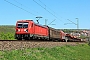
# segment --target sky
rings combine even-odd
[[[45,19],[46,21],[46,25],[50,25],[48,26],[58,29],[77,29],[77,20],[78,22],[79,29],[90,29],[90,25],[89,27],[90,21],[89,23],[90,19],[90,0],[0,0],[0,25],[15,25],[18,20],[32,20],[36,23],[38,22],[36,21],[38,18],[35,17],[43,17],[39,19],[39,23],[39,24],[44,25],[45,25]],[[76,19],[77,18],[79,19]]]

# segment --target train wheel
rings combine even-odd
[[[30,40],[30,37],[29,37],[24,40]]]
[[[52,39],[53,42],[59,42],[59,40],[57,39]]]
[[[22,38],[18,38],[17,40],[22,40]]]

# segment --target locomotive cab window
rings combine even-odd
[[[28,23],[26,22],[21,23],[23,22],[19,22],[17,26],[17,28],[28,28]]]

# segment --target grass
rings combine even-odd
[[[0,40],[15,40],[14,36],[15,34],[15,26],[11,25],[0,25]]]
[[[89,44],[81,44],[83,45],[73,46],[68,45],[59,47],[47,48],[43,48],[45,47],[41,48],[37,47],[39,48],[32,48],[24,49],[20,50],[22,49],[18,50],[6,51],[0,51],[0,56],[1,56],[0,60],[90,60],[90,56],[89,58],[90,54],[90,46],[87,45]]]
[[[5,33],[9,33],[7,32],[11,33],[15,33],[15,26],[11,25],[0,25],[0,33],[4,32]]]

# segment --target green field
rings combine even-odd
[[[12,40],[13,39],[14,40],[15,28],[15,26],[11,25],[1,25],[0,28],[0,40]]]
[[[31,48],[19,50],[5,51],[0,51],[0,60],[90,60],[90,46],[87,44],[81,44],[83,45],[73,46],[69,46],[69,45],[57,47],[49,48]]]

